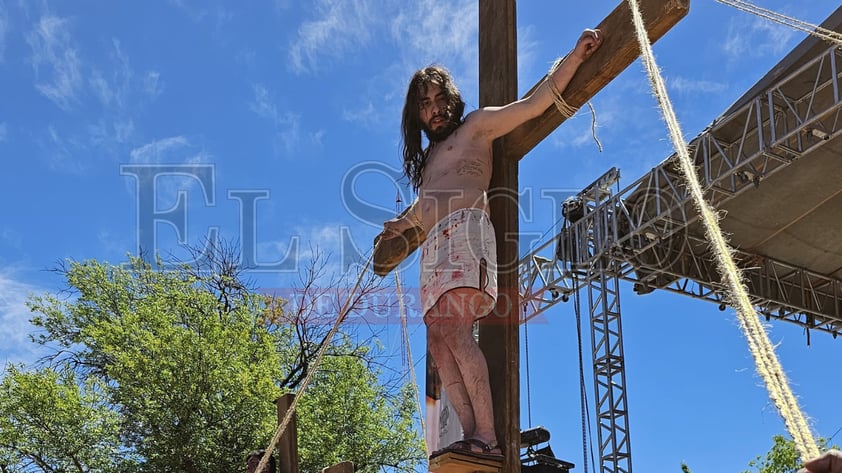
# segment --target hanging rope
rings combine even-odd
[[[742,0],[716,0],[717,2],[734,7],[742,11],[754,14],[758,16],[809,34],[829,42],[842,46],[842,33],[837,32],[790,17],[752,4]]]
[[[590,101],[587,104],[591,112],[592,116],[591,132],[594,140],[600,153],[603,152],[603,147],[601,142],[597,136],[597,118],[595,109]]]
[[[531,389],[530,362],[529,352],[530,354],[528,331],[528,319],[524,323],[525,359],[526,390],[527,408],[527,412],[528,428],[532,428]]]
[[[651,84],[664,116],[672,143],[679,158],[680,168],[696,207],[701,217],[710,246],[716,256],[717,266],[729,290],[730,302],[736,309],[740,325],[747,339],[759,373],[766,384],[770,397],[778,409],[802,459],[814,458],[820,453],[804,417],[799,408],[769,339],[755,312],[742,281],[741,272],[735,263],[719,225],[718,217],[706,202],[689,153],[666,90],[665,84],[656,64],[639,8],[637,0],[628,0],[643,60]]]
[[[577,336],[580,397],[581,424],[582,430],[583,468],[584,473],[589,473],[589,465],[588,458],[590,457],[591,464],[596,465],[593,453],[592,436],[590,429],[591,423],[585,378],[581,310],[581,299],[579,293],[579,282],[578,277],[575,272],[573,273],[574,303],[575,319]]]
[[[407,356],[408,368],[410,373],[411,381],[413,388],[416,406],[418,411],[422,437],[426,439],[426,431],[422,408],[420,401],[420,393],[417,381],[413,359],[411,351],[410,340],[404,300],[402,293],[399,271],[396,268],[394,273],[396,290],[399,306],[403,334],[403,338]],[[428,450],[427,442],[424,442],[426,454],[428,458],[431,454]]]
[[[544,79],[549,89],[556,107],[560,114],[567,119],[572,118],[579,109],[568,104],[564,99],[561,92],[556,85],[552,76],[568,56],[563,56],[554,61]],[[600,153],[604,150],[596,132],[597,122],[596,111],[589,100],[587,104],[591,112],[592,118],[591,132],[594,140]]]
[[[332,340],[348,313],[354,296],[362,281],[363,276],[365,275],[372,261],[380,241],[379,239],[377,244],[360,272],[356,282],[351,290],[345,303],[339,313],[334,325],[328,333],[323,341],[322,345],[312,363],[310,369],[300,385],[299,391],[295,394],[285,415],[275,432],[274,436],[257,466],[256,471],[263,471],[268,463],[274,449],[288,425],[295,410],[300,397],[306,390]]]

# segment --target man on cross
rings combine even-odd
[[[461,423],[465,438],[433,454],[455,451],[494,457],[501,456],[495,432],[487,363],[473,336],[473,322],[489,314],[494,307],[497,295],[496,250],[494,231],[489,217],[487,193],[492,175],[492,142],[525,122],[540,115],[555,103],[563,111],[561,94],[583,62],[599,48],[603,38],[598,30],[584,30],[571,53],[556,65],[543,83],[528,97],[503,106],[481,108],[463,117],[465,104],[448,71],[436,65],[417,71],[410,80],[402,118],[404,171],[419,196],[402,216],[384,223],[383,239],[394,238],[413,227],[421,227],[428,235],[421,247],[421,298],[429,350],[439,370],[439,375]],[[422,129],[428,140],[428,146],[422,147]]]

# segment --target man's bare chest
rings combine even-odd
[[[469,140],[449,139],[435,145],[430,151],[425,166],[425,179],[435,180],[445,176],[471,178],[483,178],[491,174],[491,155],[490,148],[486,145]]]

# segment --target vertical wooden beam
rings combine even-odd
[[[278,469],[279,473],[298,473],[299,459],[297,447],[297,437],[296,414],[294,412],[284,432],[280,438],[277,445],[279,462]],[[278,424],[282,423],[284,418],[292,403],[294,396],[291,392],[275,400],[277,411],[277,420]]]
[[[520,421],[519,390],[519,297],[517,271],[518,253],[518,160],[505,155],[505,138],[500,138],[493,145],[493,171],[489,195],[491,217],[494,224],[497,243],[499,297],[495,312],[480,323],[479,342],[488,362],[497,436],[505,457],[502,473],[520,473],[519,444]],[[516,0],[479,0],[479,106],[501,105],[517,100]]]

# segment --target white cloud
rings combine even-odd
[[[670,77],[666,79],[668,88],[682,94],[698,93],[705,94],[716,94],[724,92],[728,88],[726,84],[712,81],[687,79],[683,77]]]
[[[189,5],[186,0],[168,0],[168,2],[186,14],[192,21],[197,22],[201,21],[208,16],[208,12],[206,9]]]
[[[738,60],[747,56],[759,57],[769,55],[779,56],[790,48],[790,42],[795,35],[794,31],[784,26],[759,18],[755,18],[747,25],[744,17],[741,16],[732,20],[729,26],[729,30],[722,47],[727,56],[733,60]]]
[[[6,45],[6,36],[9,30],[9,25],[8,14],[4,3],[0,0],[0,65],[4,61]]]
[[[298,30],[298,36],[289,48],[289,58],[292,69],[299,74],[318,69],[321,57],[338,58],[351,50],[365,45],[371,41],[372,33],[383,12],[378,10],[372,2],[364,0],[318,0],[314,3],[318,18],[302,23]]]
[[[174,136],[154,141],[133,149],[130,153],[130,163],[135,164],[174,164],[186,166],[181,170],[184,174],[164,174],[156,177],[154,181],[154,193],[156,200],[156,208],[161,209],[173,208],[177,203],[180,195],[186,192],[195,195],[200,195],[213,190],[204,188],[203,183],[196,179],[195,175],[202,175],[202,171],[198,170],[199,165],[205,166],[210,163],[212,156],[203,150],[196,148],[185,136]],[[131,193],[135,193],[140,183],[135,179],[126,179],[127,190]],[[191,166],[198,166],[194,174]],[[214,196],[209,194],[209,199],[213,200]],[[214,168],[212,176],[217,176]]]
[[[80,159],[73,159],[79,156],[78,151],[86,151],[87,148],[72,136],[66,139],[53,125],[48,125],[46,132],[46,137],[38,139],[39,144],[44,151],[50,167],[54,170],[60,170],[75,174],[82,173],[88,163]]]
[[[69,110],[78,100],[78,94],[81,90],[83,83],[81,69],[81,62],[72,46],[72,39],[69,31],[68,20],[53,16],[43,16],[34,30],[27,35],[27,42],[32,50],[31,62],[35,70],[36,76],[40,76],[42,66],[46,66],[51,77],[50,81],[38,81],[35,85],[37,90],[63,110]]]
[[[272,91],[260,84],[253,85],[254,99],[249,105],[250,110],[263,118],[270,120],[277,129],[276,138],[276,147],[288,154],[301,149],[304,145],[315,146],[321,146],[324,135],[324,130],[309,131],[302,129],[302,118],[300,114],[289,111],[280,111],[273,98]]]
[[[370,249],[372,237],[367,236],[363,239],[358,238],[360,234],[369,235],[370,230],[350,227],[346,224],[337,222],[321,222],[323,223],[305,224],[295,226],[290,235],[283,240],[265,241],[258,243],[257,252],[257,261],[267,264],[279,261],[283,258],[292,258],[295,264],[294,268],[286,268],[295,272],[307,267],[316,257],[322,258],[324,274],[329,278],[333,276],[339,276],[343,274],[343,269],[353,269],[353,265],[364,263]]]
[[[420,64],[438,63],[446,65],[454,75],[470,79],[473,84],[477,76],[476,67],[478,46],[476,40],[478,28],[478,12],[477,3],[472,0],[460,0],[443,8],[434,0],[423,0],[410,3],[399,2],[401,7],[391,26],[393,39],[406,50],[408,58],[416,63],[415,68]]]
[[[292,151],[298,148],[298,147],[302,142],[301,118],[300,114],[296,114],[291,112],[286,112],[277,123],[281,128],[279,129],[278,136],[286,151]]]
[[[266,87],[260,84],[253,85],[254,99],[249,108],[259,116],[277,122],[279,116],[276,105],[275,105],[270,92]]]
[[[156,71],[148,71],[144,78],[144,90],[146,94],[150,97],[154,99],[156,98],[163,92],[164,86],[163,82],[160,79],[160,73]]]
[[[160,163],[166,160],[165,156],[172,151],[183,148],[190,144],[188,140],[183,136],[175,136],[154,141],[136,148],[130,152],[131,162],[137,164],[145,164]]]
[[[95,124],[88,125],[89,133],[93,146],[107,146],[111,144],[125,144],[130,142],[135,133],[134,121],[129,117],[124,119],[119,119],[109,122],[101,119]]]
[[[0,337],[3,341],[0,358],[5,363],[30,363],[36,361],[40,354],[40,347],[30,342],[29,337],[34,329],[29,321],[33,315],[25,303],[31,294],[42,294],[46,291],[36,286],[15,280],[12,275],[5,272],[0,272]]]
[[[317,0],[311,4],[311,18],[301,23],[287,49],[289,68],[298,74],[319,70],[349,54],[354,54],[372,45],[376,38],[386,38],[396,50],[394,62],[378,71],[373,71],[369,82],[371,87],[360,103],[345,108],[344,120],[359,121],[368,127],[379,128],[384,116],[393,117],[401,107],[407,81],[415,69],[434,63],[445,65],[452,73],[458,84],[468,86],[461,89],[470,104],[476,94],[478,78],[476,37],[478,26],[478,8],[475,0],[453,0],[444,9],[438,0],[419,0],[411,2],[400,0]],[[253,107],[254,111],[266,117],[273,116],[276,121],[287,120],[289,130],[295,129],[296,117],[268,108]],[[526,55],[526,65],[530,64],[532,43],[524,41],[519,52]],[[284,15],[288,2],[281,1],[275,5],[279,15]],[[318,140],[316,135],[300,136],[301,142]],[[287,149],[295,140],[281,139]],[[370,103],[378,104],[379,111],[372,111]],[[288,139],[295,135],[288,131]]]
[[[373,102],[369,101],[363,106],[355,110],[344,110],[342,114],[342,118],[347,121],[356,123],[360,123],[368,127],[375,127],[382,121],[381,113],[381,109],[374,107]]]
[[[131,116],[138,109],[137,95],[141,90],[148,94],[147,78],[137,79],[132,69],[129,58],[123,49],[119,40],[112,38],[111,47],[107,54],[109,59],[103,70],[92,68],[88,82],[91,93],[99,102],[102,114],[96,122],[88,125],[89,137],[93,145],[99,148],[104,148],[109,156],[114,156],[124,150],[118,146],[131,142],[135,134],[135,124]]]
[[[360,102],[345,108],[343,118],[347,121],[357,122],[370,129],[385,129],[392,125],[395,116],[400,116],[407,84],[412,73],[419,68],[435,63],[445,66],[452,73],[469,108],[475,107],[478,79],[476,34],[478,26],[478,10],[475,0],[454,0],[445,8],[433,0],[421,0],[410,2],[395,0],[372,0],[366,8],[370,11],[376,11],[379,19],[391,19],[387,21],[379,20],[364,26],[367,34],[388,38],[397,50],[394,61],[379,71],[373,71],[369,83],[369,90],[362,94]],[[528,41],[521,43],[520,52],[529,55],[532,43]],[[367,43],[355,40],[354,49],[365,47]]]
[[[106,109],[112,109],[123,110],[127,105],[133,73],[130,66],[128,57],[122,50],[118,40],[112,39],[112,50],[110,54],[112,64],[110,77],[106,77],[104,73],[97,69],[92,71],[89,83],[95,95]]]
[[[535,27],[531,25],[530,26],[520,27],[517,30],[517,53],[518,83],[521,84],[524,94],[538,80],[547,72],[555,59],[554,57],[546,58],[542,58],[541,62],[542,66],[535,71],[536,67],[536,53],[539,47],[539,43],[533,39]]]
[[[1,241],[8,246],[18,251],[22,249],[23,237],[21,233],[15,230],[8,228],[4,228],[0,233],[0,241]]]

